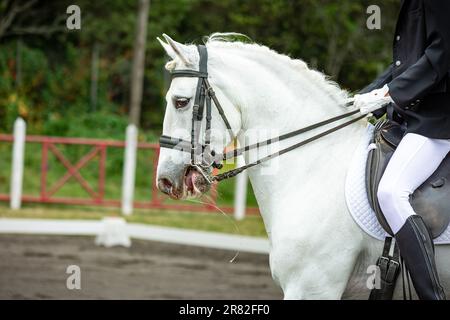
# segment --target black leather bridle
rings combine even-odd
[[[197,48],[199,53],[199,71],[191,70],[176,70],[171,72],[172,79],[178,77],[194,77],[198,78],[198,82],[193,106],[191,128],[191,142],[163,135],[160,138],[160,147],[175,149],[186,152],[190,152],[191,158],[191,166],[198,170],[210,184],[212,179],[208,172],[210,167],[221,168],[222,164],[215,151],[211,149],[211,137],[210,139],[212,117],[211,112],[211,100],[213,100],[216,107],[232,138],[232,129],[230,124],[224,113],[223,109],[216,97],[215,93],[208,80],[207,65],[207,59],[208,59],[206,46],[200,44]],[[206,124],[205,129],[204,146],[199,143],[199,134],[201,123],[203,119],[205,106],[206,106]]]
[[[234,138],[231,126],[208,80],[207,63],[208,56],[206,45],[198,45],[197,49],[199,53],[199,71],[193,70],[175,70],[171,72],[172,79],[178,77],[191,77],[198,78],[198,82],[193,106],[191,128],[191,141],[187,141],[182,139],[163,135],[160,138],[160,148],[168,148],[191,153],[190,165],[203,175],[208,183],[219,181],[233,177],[245,170],[249,168],[272,159],[347,126],[365,117],[365,115],[361,115],[346,122],[311,137],[293,145],[238,168],[213,176],[210,173],[212,168],[222,168],[222,161],[236,157],[250,150],[259,148],[275,142],[281,141],[326,125],[359,113],[359,110],[354,110],[349,112],[273,138],[253,144],[222,154],[217,153],[211,149],[211,140],[210,136],[212,115],[211,114],[211,100],[213,101],[232,139]],[[206,107],[204,144],[199,143],[199,134],[201,123],[203,119]]]

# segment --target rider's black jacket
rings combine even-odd
[[[406,124],[407,132],[416,133],[432,138],[450,139],[450,0],[403,0],[401,6],[394,37],[393,50],[393,64],[372,83],[360,92],[364,93],[388,84],[390,94],[396,104],[388,105],[387,110],[389,118]],[[378,117],[387,111],[385,107],[381,112],[373,113]]]

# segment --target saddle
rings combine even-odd
[[[450,152],[438,168],[410,197],[410,202],[415,212],[423,218],[433,237],[436,238],[446,229],[450,221]],[[366,170],[366,187],[368,194],[369,202],[376,215],[379,222],[386,232],[393,236],[393,233],[389,226],[379,205],[377,197],[377,192],[379,183],[389,161],[396,148],[405,134],[405,128],[398,124],[392,121],[382,120],[375,125],[374,135],[371,144],[373,148],[369,151],[368,156]]]

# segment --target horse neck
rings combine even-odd
[[[217,83],[228,97],[232,97],[239,106],[242,119],[242,130],[238,137],[241,145],[249,144],[246,140],[247,132],[265,132],[266,134],[260,137],[259,141],[285,133],[345,112],[346,109],[337,105],[336,97],[329,94],[329,88],[320,87],[317,82],[313,81],[308,73],[313,71],[306,70],[302,73],[282,64],[263,65],[259,60],[234,57],[218,77],[229,82]],[[306,201],[298,201],[297,209],[307,211],[318,199],[314,197],[329,191],[320,186],[320,181],[336,180],[335,185],[342,189],[344,179],[348,164],[365,126],[365,122],[361,121],[315,142],[290,152],[249,170],[249,175],[267,230],[270,235],[275,214],[281,214],[283,205],[303,193]],[[333,124],[281,143],[268,151],[260,150],[249,155],[252,161],[264,155],[276,151],[337,124]],[[333,193],[339,190],[328,190]]]
[[[222,90],[240,109],[243,122],[242,129],[247,130],[260,128],[282,130],[294,129],[321,120],[325,117],[342,113],[344,109],[336,106],[345,100],[347,96],[345,92],[320,79],[319,73],[308,69],[305,63],[299,60],[295,63],[285,61],[289,58],[262,51],[247,51],[243,49],[225,49],[221,48],[217,50],[210,50],[213,62],[213,66],[209,66],[212,82]]]

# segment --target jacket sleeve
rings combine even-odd
[[[450,68],[450,26],[449,22],[450,10],[450,1],[446,0],[424,0],[424,10],[427,32],[427,40],[429,44],[421,58],[388,84],[390,94],[396,105],[403,108],[413,102],[426,96],[429,91],[444,78]]]

